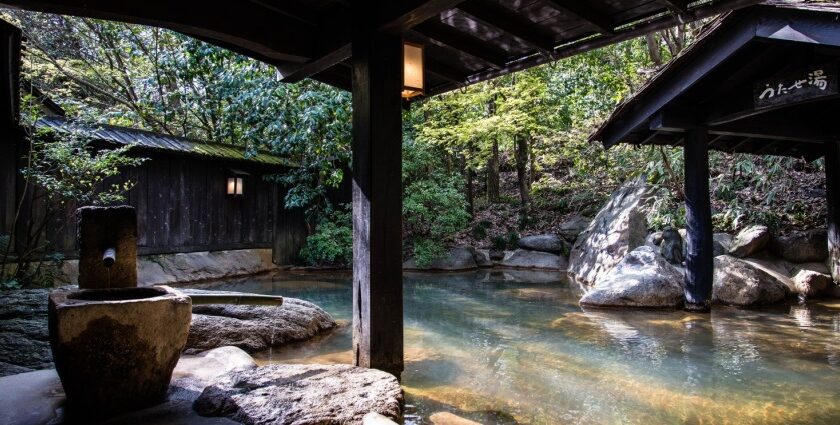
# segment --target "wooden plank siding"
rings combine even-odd
[[[270,167],[260,164],[155,152],[140,152],[139,155],[150,159],[141,165],[127,170],[112,181],[121,183],[130,180],[136,184],[126,195],[125,204],[136,207],[138,230],[138,251],[141,255],[258,248],[274,248],[274,261],[278,264],[290,264],[294,262],[308,234],[302,211],[284,209],[283,204],[285,190],[276,183],[265,181],[262,176],[283,171],[275,167]],[[47,234],[56,251],[62,252],[69,258],[75,258],[77,249],[75,218],[73,214],[75,207],[71,205],[55,222],[49,224]],[[226,195],[226,181],[231,168],[247,172],[243,196]],[[8,180],[8,171],[16,168],[3,163],[1,178]],[[37,205],[36,209],[42,209],[45,205]],[[69,224],[63,227],[66,218]]]

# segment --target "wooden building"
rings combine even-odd
[[[186,252],[265,248],[273,248],[273,259],[276,264],[291,264],[305,241],[307,231],[302,211],[283,208],[284,189],[276,183],[264,180],[265,175],[283,173],[292,165],[281,158],[263,153],[247,158],[242,148],[228,145],[195,141],[146,131],[113,126],[98,126],[91,131],[94,144],[107,147],[129,145],[131,155],[149,159],[138,166],[128,169],[113,182],[131,181],[136,184],[126,195],[125,204],[136,207],[138,223],[138,253],[142,255]],[[76,228],[55,223],[47,233],[56,249],[72,256],[76,254]],[[36,126],[60,133],[68,123],[62,116],[40,118]],[[72,205],[65,215],[72,215]]]
[[[605,124],[591,136],[590,141],[602,141],[607,148],[618,144],[683,146],[685,162],[685,185],[687,229],[686,286],[687,307],[707,311],[712,294],[713,260],[708,153],[709,149],[730,153],[740,152],[762,155],[785,155],[810,160],[825,157],[830,263],[834,280],[840,283],[840,132],[835,115],[840,107],[840,88],[837,83],[840,68],[840,5],[836,3],[788,2],[771,1],[730,13],[713,22],[699,40],[669,64],[634,96],[619,106]]]
[[[136,184],[126,195],[125,203],[136,208],[138,223],[138,253],[142,255],[205,251],[271,248],[274,264],[285,265],[294,261],[308,234],[302,210],[284,208],[285,189],[278,184],[264,179],[265,175],[282,173],[295,165],[283,159],[263,152],[247,157],[241,147],[204,142],[116,126],[99,126],[90,129],[93,144],[103,148],[131,145],[131,155],[149,159],[140,166],[128,169],[112,182],[132,181]],[[36,127],[60,133],[72,124],[64,116],[64,111],[46,96],[19,77],[20,49],[20,30],[0,20],[0,36],[4,41],[0,46],[0,74],[3,82],[0,86],[0,126],[3,130],[0,147],[0,235],[10,235],[18,207],[24,206],[19,220],[42,213],[48,206],[42,200],[32,204],[19,202],[24,193],[31,197],[32,191],[24,189],[24,180],[19,171],[25,166],[28,144],[19,125],[20,86],[38,100],[43,117]],[[69,205],[45,230],[53,250],[73,259],[76,255],[77,246],[74,205]],[[329,194],[338,202],[349,202],[349,185]],[[16,238],[19,242],[25,239],[26,226],[18,225]]]
[[[757,3],[759,0],[711,0],[707,1],[663,0],[317,0],[206,1],[120,0],[0,0],[1,4],[46,12],[100,18],[169,28],[275,65],[286,83],[309,77],[353,92],[353,192],[354,260],[353,319],[355,364],[384,370],[399,375],[403,369],[403,336],[401,228],[401,110],[411,101],[642,35],[674,25]],[[403,72],[418,68],[420,87],[409,86]],[[408,47],[421,45],[425,52],[407,61]],[[404,100],[403,94],[417,95]]]

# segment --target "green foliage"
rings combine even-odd
[[[308,237],[305,245],[300,252],[301,259],[308,265],[317,266],[348,266],[352,264],[352,226],[350,205],[344,205],[343,207],[332,209],[323,214],[313,234]]]
[[[284,157],[301,166],[267,177],[286,185],[289,189],[284,200],[286,207],[305,207],[311,222],[317,221],[318,212],[327,207],[326,190],[339,184],[343,177],[342,168],[349,164],[350,134],[350,94],[310,80],[293,85],[279,83],[275,67],[172,31],[136,25],[16,10],[9,10],[5,17],[23,28],[28,45],[22,73],[72,115],[91,122],[140,128],[167,134],[236,145],[251,155],[262,149]]]
[[[24,202],[19,202],[11,234],[16,234],[15,229],[26,228],[25,238],[14,251],[9,237],[3,240],[4,249],[0,253],[0,277],[10,286],[44,286],[52,284],[63,257],[60,253],[52,253],[48,234],[46,234],[47,224],[62,220],[66,205],[78,207],[92,205],[106,205],[122,201],[124,193],[131,189],[133,182],[129,180],[119,183],[109,179],[118,175],[124,168],[138,165],[146,159],[128,156],[129,147],[109,149],[100,149],[93,146],[89,126],[71,123],[56,131],[48,130],[35,130],[35,123],[40,115],[37,103],[31,96],[25,96],[22,103],[22,124],[31,143],[26,164],[20,171],[24,178],[24,193],[30,193],[22,199],[29,202],[24,210]],[[35,211],[44,205],[49,205],[44,211]]]
[[[520,237],[519,233],[513,230],[509,230],[508,232],[502,235],[496,235],[491,237],[492,248],[496,250],[513,250],[517,248]]]
[[[473,238],[477,240],[482,240],[486,238],[488,229],[492,227],[492,223],[486,220],[482,220],[474,224],[471,231]]]
[[[406,244],[412,247],[416,263],[421,267],[426,266],[444,254],[446,246],[458,232],[466,228],[470,217],[466,210],[465,198],[461,190],[464,184],[463,180],[456,174],[448,172],[446,166],[435,153],[436,147],[408,141],[404,145],[404,155],[403,180],[404,184],[403,215],[404,232]]]
[[[59,205],[71,202],[79,206],[112,204],[124,200],[123,194],[133,186],[133,182],[115,183],[106,184],[106,180],[119,174],[122,168],[140,165],[145,159],[128,156],[129,146],[110,149],[95,149],[91,144],[92,140],[86,127],[70,124],[58,132],[48,131],[40,131],[31,138],[31,154],[29,164],[20,171],[26,179],[44,192],[49,200]]]

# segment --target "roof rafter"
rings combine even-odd
[[[574,0],[546,0],[551,6],[586,21],[592,26],[596,28],[601,34],[612,35],[615,33],[614,28],[615,26],[611,18],[595,10],[591,6],[591,1],[586,2]]]
[[[465,0],[413,0],[409,2],[389,2],[384,5],[377,20],[381,23],[379,29],[384,32],[402,34],[417,25],[459,4]],[[349,28],[345,28],[343,33],[334,35],[332,40],[322,43],[317,53],[313,54],[313,59],[302,65],[290,64],[278,67],[282,76],[281,82],[294,83],[314,75],[350,58],[352,54],[350,39]],[[339,16],[319,26],[323,28],[322,33],[331,33],[344,28],[343,21]]]
[[[468,55],[480,60],[495,69],[500,69],[504,68],[506,61],[504,53],[484,44],[478,39],[466,33],[460,31],[449,25],[434,21],[430,21],[420,25],[415,28],[418,32],[441,45],[460,51]]]
[[[460,4],[457,8],[484,23],[519,39],[542,53],[548,53],[556,46],[552,37],[541,32],[535,23],[505,7],[497,3],[479,0],[469,0]]]

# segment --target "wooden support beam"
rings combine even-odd
[[[709,185],[708,135],[705,129],[699,128],[690,130],[686,134],[684,147],[685,181],[685,197],[687,232],[687,246],[685,282],[686,310],[693,311],[709,311],[712,293],[713,273],[713,239]]]
[[[379,19],[379,31],[394,34],[401,34],[428,20],[440,15],[440,13],[458,6],[463,0],[409,0],[405,1],[386,1],[377,8]]]
[[[667,6],[669,9],[678,14],[685,14],[688,10],[688,6],[689,0],[659,0],[659,2]]]
[[[295,83],[325,70],[350,58],[351,54],[351,45],[347,43],[335,47],[332,51],[322,55],[300,66],[293,66],[291,70],[286,67],[278,66],[278,71],[281,75],[281,81],[285,83]]]
[[[296,64],[290,64],[278,67],[282,76],[281,81],[287,83],[295,83],[314,75],[350,58],[351,54],[350,34],[341,32],[345,27],[345,16],[335,16],[320,20],[319,25],[323,33],[329,33],[330,37],[320,40],[317,47],[318,52],[313,54],[313,59],[302,65]],[[380,31],[396,35],[400,35],[422,22],[432,18],[444,11],[452,8],[464,0],[414,0],[405,2],[385,2],[377,7],[377,18]],[[253,2],[259,2],[262,0],[249,0]],[[294,15],[301,15],[299,11]]]
[[[304,62],[312,58],[312,46],[316,40],[287,37],[278,37],[276,32],[266,30],[270,28],[282,28],[289,33],[307,34],[312,30],[311,26],[282,14],[276,13],[252,2],[242,2],[233,7],[225,7],[223,14],[209,10],[219,5],[205,5],[208,10],[196,10],[195,2],[159,0],[129,1],[95,0],[2,0],[2,4],[37,11],[125,22],[171,29],[274,64],[284,61],[291,62]]]
[[[458,71],[446,65],[431,59],[427,59],[425,66],[425,70],[430,74],[432,74],[448,81],[451,83],[462,84],[464,75]]]
[[[547,0],[548,4],[557,9],[585,21],[596,29],[602,34],[607,35],[611,35],[615,34],[614,28],[615,26],[610,17],[599,12],[591,7],[591,2],[585,2],[577,0]]]
[[[840,132],[835,127],[826,114],[820,112],[818,107],[816,111],[795,109],[759,111],[758,113],[742,119],[719,124],[705,123],[699,123],[690,117],[701,115],[694,111],[682,111],[666,108],[652,117],[648,126],[650,130],[674,132],[684,132],[692,128],[701,127],[707,127],[710,134],[721,136],[738,136],[810,143],[821,143],[827,140],[833,140],[840,139]],[[826,111],[832,111],[833,107],[825,106]]]
[[[359,366],[383,370],[399,376],[403,369],[402,231],[401,213],[402,195],[401,161],[402,103],[401,97],[403,68],[402,41],[399,36],[385,34],[375,29],[376,3],[372,1],[354,3],[354,27],[352,40],[353,58],[353,141],[352,146],[353,208],[353,341],[354,363]]]
[[[545,54],[550,53],[556,45],[553,38],[539,30],[535,23],[512,10],[497,3],[480,0],[470,0],[458,5],[459,9],[485,24],[500,30],[523,41],[532,48]]]
[[[503,69],[506,63],[504,52],[498,50],[478,39],[468,34],[462,32],[451,26],[438,22],[430,21],[417,26],[415,29],[425,36],[441,45],[460,51],[479,60],[496,69]]]
[[[840,284],[840,142],[834,141],[825,143],[826,198],[827,204],[827,222],[829,257],[829,263],[833,279],[835,283]]]

